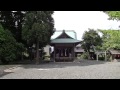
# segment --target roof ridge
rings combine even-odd
[[[71,31],[75,32],[75,30],[65,30],[64,29],[62,30],[56,30],[56,32],[58,32],[63,31],[63,30],[66,31]]]
[[[65,30],[63,30],[61,34],[57,37],[56,38],[56,39],[62,35],[62,34],[66,34],[69,38],[73,38],[71,36],[67,34]]]
[[[64,30],[65,32],[66,34],[71,37],[75,39],[77,39],[77,34],[75,30],[65,30],[66,29],[60,30],[61,29],[55,31],[55,33],[50,37],[53,37],[53,39],[58,37],[59,35],[63,33]],[[55,36],[55,37],[54,38],[54,36]]]
[[[80,40],[72,38],[56,38],[51,40],[60,39],[71,39],[80,41]]]

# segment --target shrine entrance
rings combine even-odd
[[[74,46],[75,45],[69,44],[56,44],[54,48],[54,60],[57,61],[73,61],[75,57]]]
[[[53,56],[53,60],[56,61],[61,61],[59,62],[64,61],[73,61],[75,58],[75,51],[74,50],[76,46],[77,45],[81,42],[80,41],[71,37],[65,33],[65,30],[63,30],[62,34],[61,34],[56,38],[52,40],[51,41],[50,45],[54,47],[53,53],[54,51]]]

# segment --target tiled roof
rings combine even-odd
[[[71,37],[75,39],[77,39],[77,36],[75,31],[73,30],[65,30],[65,33]],[[56,38],[60,35],[62,34],[63,30],[56,30],[52,36],[51,35],[51,39],[55,39]]]
[[[120,50],[109,50],[111,54],[120,54]]]
[[[55,39],[51,40],[51,43],[79,43],[80,41],[75,39],[67,38],[62,38],[58,39]]]

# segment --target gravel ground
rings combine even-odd
[[[45,64],[35,65],[21,65],[13,66],[13,68],[5,69],[4,72],[9,73],[1,76],[0,75],[0,79],[120,79],[120,62],[109,62],[101,61],[97,61],[83,60],[85,61],[75,62],[57,62],[53,63],[53,62]]]
[[[14,69],[12,68],[17,67],[17,65],[0,65],[0,77],[4,76],[5,75],[11,73],[9,72],[4,72],[4,70],[10,69]]]

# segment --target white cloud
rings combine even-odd
[[[55,21],[55,28],[58,30],[64,30],[62,29],[69,30],[75,30],[77,34],[77,37],[80,41],[81,39],[81,38],[85,30],[88,30],[88,28],[97,29],[118,29],[118,27],[120,24],[120,22],[109,20],[108,19],[108,15],[105,14],[105,13],[98,11],[55,11],[55,12],[53,16],[53,17]]]

